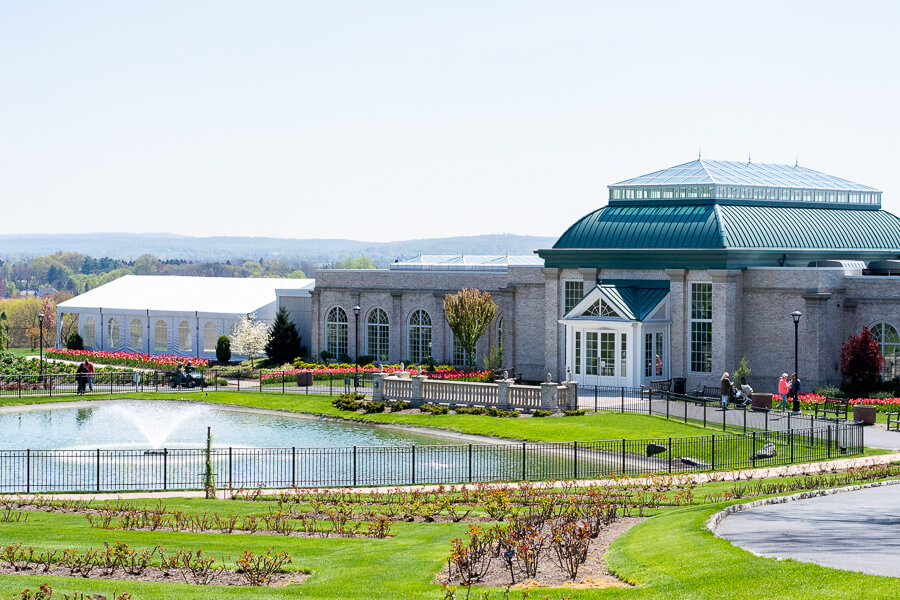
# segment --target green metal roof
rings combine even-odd
[[[670,285],[669,280],[601,280],[598,286],[611,303],[621,312],[626,319],[642,321],[648,317],[651,313],[669,293]]]
[[[881,210],[862,211],[827,208],[704,204],[699,205],[607,206],[590,213],[571,226],[553,246],[553,250],[599,249],[680,250],[830,250],[900,252],[900,219],[891,213]]]

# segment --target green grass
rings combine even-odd
[[[39,349],[23,348],[6,348],[0,352],[0,354],[5,353],[10,353],[16,356],[22,357],[33,356],[39,356]]]

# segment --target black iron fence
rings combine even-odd
[[[561,443],[523,443],[517,444],[307,448],[215,448],[210,454],[218,488],[273,488],[325,486],[359,486],[589,478],[616,475],[655,474],[777,466],[860,454],[864,451],[862,425],[844,422],[806,429],[714,435],[680,438],[630,439]],[[0,450],[0,491],[7,493],[197,489],[203,487],[207,456],[204,449],[119,450],[81,449],[77,450]]]
[[[241,391],[257,391],[287,393],[340,394],[356,390],[362,393],[369,393],[372,388],[372,374],[367,372],[331,373],[296,373],[288,371],[258,370],[245,369],[223,371],[209,369],[187,375],[163,371],[131,371],[107,372],[95,371],[91,376],[72,373],[0,375],[0,397],[36,397],[78,394],[90,395],[150,392]]]

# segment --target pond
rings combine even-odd
[[[205,448],[208,427],[214,440],[211,460],[219,488],[363,485],[395,485],[415,483],[453,483],[504,479],[543,478],[569,475],[573,468],[566,446],[553,447],[518,444],[468,444],[449,437],[426,435],[406,430],[186,402],[150,400],[119,400],[87,403],[26,406],[0,410],[0,492],[155,489],[194,489],[202,487],[207,458]]]

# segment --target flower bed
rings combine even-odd
[[[198,369],[206,369],[210,363],[208,359],[184,356],[147,354],[135,352],[119,352],[76,350],[54,348],[46,351],[45,355],[49,358],[74,361],[80,361],[86,359],[94,362],[112,365],[122,365],[131,367],[152,369],[171,370],[181,365],[190,365]]]
[[[900,410],[900,398],[859,398],[848,400],[851,406],[858,405],[872,405],[876,406],[879,412],[895,411]],[[826,400],[826,396],[815,394],[802,394],[799,396],[801,409],[812,409],[817,405],[823,404]],[[779,395],[773,395],[773,402],[780,402],[781,398]]]
[[[313,374],[314,379],[328,379],[336,375],[354,375],[357,371],[355,366],[342,365],[335,367],[324,367],[296,368],[270,372],[262,374],[262,381],[263,385],[267,384],[282,383],[282,377],[285,383],[295,382],[296,374],[308,372]],[[423,374],[432,379],[438,379],[455,381],[488,382],[492,381],[492,373],[488,371],[463,371],[450,368],[440,368],[430,373],[423,370]],[[368,365],[359,367],[358,372],[370,374],[380,372],[376,367]],[[381,372],[391,374],[400,372],[399,367],[384,367]],[[403,370],[411,375],[415,375],[419,372],[417,368],[408,368]]]

